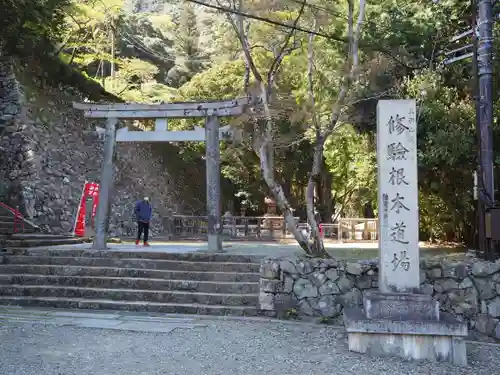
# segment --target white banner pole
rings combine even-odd
[[[79,211],[80,213],[82,199],[84,195],[85,191],[86,184],[88,183],[88,180],[85,180],[84,183],[82,190],[81,196],[78,203],[78,207],[75,220],[75,223],[74,223],[72,235],[75,236],[77,221],[78,223]]]

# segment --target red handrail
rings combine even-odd
[[[0,203],[0,207],[2,207],[6,209],[11,212],[14,216],[13,225],[13,233],[16,233],[17,229],[18,218],[19,220],[20,218],[21,227],[24,233],[24,217],[19,210],[17,210],[1,202]]]

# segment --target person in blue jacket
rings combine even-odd
[[[144,246],[149,246],[148,242],[149,228],[150,222],[152,215],[152,208],[148,197],[144,197],[142,201],[138,201],[135,206],[135,215],[137,220],[138,226],[138,232],[136,241],[136,245],[139,245],[141,238],[142,233],[144,233]]]

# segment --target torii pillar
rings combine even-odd
[[[246,98],[227,101],[174,103],[153,105],[133,104],[125,104],[105,105],[73,103],[74,108],[84,110],[85,118],[107,118],[106,135],[100,185],[100,199],[96,214],[96,233],[92,249],[101,250],[106,249],[108,221],[109,221],[110,196],[113,184],[113,159],[115,142],[170,142],[197,141],[206,142],[206,179],[207,201],[208,237],[208,250],[214,252],[222,252],[221,221],[220,202],[221,198],[220,185],[220,149],[219,144],[221,138],[227,139],[233,137],[233,132],[229,126],[220,128],[219,117],[241,115],[247,102]],[[167,118],[194,118],[205,117],[205,130],[196,126],[194,130],[180,131],[168,131]],[[126,128],[122,128],[116,131],[116,125],[119,119],[155,119],[155,131],[130,131]]]
[[[220,159],[219,120],[217,116],[211,116],[206,119],[205,125],[206,157],[206,199],[208,235],[208,247],[209,251],[222,251],[221,203],[220,176]]]

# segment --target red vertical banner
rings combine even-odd
[[[92,226],[94,223],[94,218],[96,214],[96,211],[99,200],[99,184],[91,182],[87,183],[85,187],[86,197],[92,197],[93,200],[92,213],[91,217],[92,221]]]
[[[92,220],[92,225],[96,213],[96,209],[98,204],[99,199],[99,184],[92,182],[85,182],[84,188],[82,194],[79,206],[75,225],[74,234],[76,236],[82,237],[85,235],[86,202],[88,197],[91,197],[93,199],[92,214],[91,216]]]

